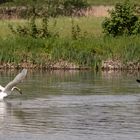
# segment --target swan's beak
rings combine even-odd
[[[20,88],[19,90],[18,90],[21,95],[22,93],[21,89]]]
[[[21,89],[17,87],[13,87],[12,91],[13,90],[16,89],[21,95],[22,93]]]

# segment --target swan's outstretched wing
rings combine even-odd
[[[24,69],[20,72],[22,73],[20,73],[15,77],[13,81],[9,82],[6,86],[4,90],[4,92],[10,92],[13,87],[15,86],[25,78],[27,74],[27,69]]]
[[[3,91],[5,88],[4,87],[0,85],[0,91]]]

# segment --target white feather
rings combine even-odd
[[[26,77],[27,73],[27,69],[24,69],[14,78],[15,79],[10,82],[4,87],[0,86],[0,91],[1,89],[0,96],[0,100],[2,100],[2,99],[10,94],[11,94],[13,87],[14,87],[19,83]]]

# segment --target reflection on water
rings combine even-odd
[[[69,71],[67,72],[55,71],[53,72],[29,72],[27,79],[20,85],[24,92],[23,96],[16,94],[7,98],[4,102],[0,102],[0,139],[9,140],[21,139],[22,140],[30,139],[33,140],[35,139],[40,140],[60,140],[64,139],[69,140],[87,140],[91,139],[96,140],[140,140],[140,99],[139,90],[138,84],[134,81],[140,74],[112,73],[111,74],[105,73],[97,73],[86,71]],[[3,85],[13,78],[16,73],[12,72],[6,73],[2,72],[1,76],[1,82]]]

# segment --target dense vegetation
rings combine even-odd
[[[140,47],[139,35],[113,37],[109,36],[104,36],[101,25],[104,18],[87,17],[83,17],[63,16],[56,16],[49,14],[43,13],[43,16],[37,15],[36,12],[36,7],[32,4],[32,13],[29,17],[29,20],[9,20],[11,21],[4,20],[0,22],[1,29],[0,32],[0,60],[1,66],[8,67],[17,67],[15,68],[23,67],[25,64],[32,68],[78,68],[85,67],[83,68],[91,67],[95,69],[100,69],[103,61],[108,60],[116,61],[125,64],[125,68],[129,69],[139,69],[139,65],[140,59],[139,55],[140,53]]]
[[[104,33],[108,35],[116,36],[121,35],[132,35],[139,34],[140,32],[140,20],[137,14],[136,13],[136,7],[135,5],[130,3],[129,1],[125,1],[124,3],[119,3],[115,5],[115,8],[110,11],[110,17],[105,18],[105,19],[102,25],[103,25]]]
[[[64,68],[68,68],[70,67],[74,68],[78,68],[78,64],[81,67],[92,67],[96,69],[100,68],[102,61],[110,59],[115,61],[118,60],[126,64],[129,62],[133,62],[138,63],[140,60],[139,53],[140,55],[140,43],[139,36],[132,36],[128,37],[124,36],[113,38],[115,37],[104,37],[100,24],[101,25],[103,19],[83,17],[79,18],[75,18],[74,23],[76,25],[78,24],[81,30],[78,34],[77,39],[72,37],[76,34],[72,32],[72,23],[69,24],[70,18],[62,17],[61,20],[58,16],[57,23],[55,30],[59,33],[59,37],[51,37],[42,39],[40,38],[24,37],[20,37],[16,35],[10,33],[8,26],[9,21],[2,22],[0,25],[8,31],[5,32],[1,30],[0,45],[1,52],[0,53],[0,60],[1,64],[8,63],[19,66],[20,63],[29,63],[31,67],[42,67],[47,68],[56,67],[59,65]],[[48,29],[53,31],[54,19],[51,19],[49,25]],[[21,24],[25,24],[26,20],[22,21],[13,21],[14,25]],[[62,63],[66,61],[70,63]],[[84,34],[84,31],[88,32]],[[76,65],[68,64],[72,63]],[[56,62],[60,62],[59,64]],[[39,25],[39,20],[38,23]],[[88,25],[87,23],[88,20]]]
[[[56,64],[56,62],[62,61],[61,66],[65,68],[70,68],[67,65],[63,66],[63,61],[72,62],[76,64],[84,67],[88,66],[92,66],[94,68],[100,68],[101,61],[106,59],[109,58],[113,60],[118,60],[123,61],[123,63],[127,64],[127,62],[135,62],[135,63],[139,62],[140,44],[139,37],[133,37],[105,38],[106,39],[100,38],[91,38],[79,40],[59,39],[55,39],[55,40],[51,38],[47,40],[35,39],[31,38],[27,38],[15,37],[17,38],[12,38],[0,39],[0,48],[1,50],[0,55],[0,59],[1,63],[3,62],[12,63],[13,65],[17,65],[23,62],[28,62],[31,68],[33,63],[36,67],[42,66],[45,68],[51,68],[51,65]]]

